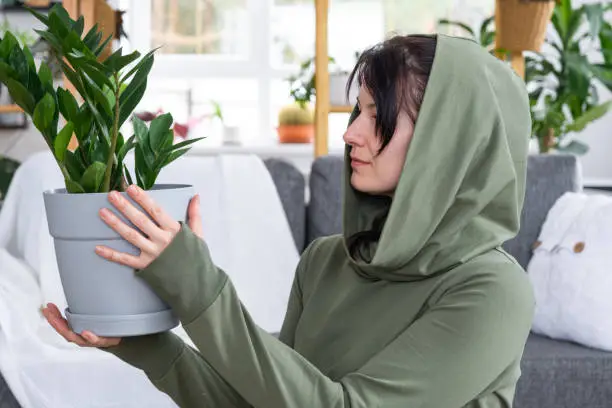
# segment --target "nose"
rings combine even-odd
[[[345,143],[352,146],[362,146],[365,140],[364,133],[364,127],[362,119],[360,114],[348,127],[343,136]]]

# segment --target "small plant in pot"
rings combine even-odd
[[[126,140],[120,130],[123,123],[130,118],[146,89],[148,76],[154,61],[153,51],[141,57],[138,51],[123,56],[121,49],[104,59],[99,56],[111,38],[103,39],[97,25],[85,34],[83,17],[73,21],[63,7],[56,5],[45,16],[30,10],[43,24],[46,29],[37,31],[53,48],[60,59],[63,72],[72,84],[83,102],[79,104],[72,93],[61,87],[54,89],[50,68],[43,61],[37,71],[30,49],[21,46],[9,31],[0,41],[0,82],[6,85],[13,99],[30,117],[51,151],[64,179],[64,186],[43,194],[49,229],[54,239],[58,267],[68,306],[66,314],[72,329],[78,333],[89,330],[102,336],[134,336],[169,330],[177,325],[178,321],[169,308],[149,287],[128,268],[101,258],[93,251],[97,245],[104,245],[120,251],[137,254],[136,249],[107,226],[99,217],[99,210],[107,205],[107,192],[118,191],[129,199],[125,191],[128,185],[135,183],[150,194],[171,216],[180,221],[185,221],[188,203],[194,193],[189,185],[159,185],[155,182],[161,170],[186,152],[195,139],[173,145],[172,115],[166,114],[155,118],[148,126],[136,116],[132,118],[134,134]],[[133,151],[135,167],[133,177],[125,162],[126,156]],[[74,134],[78,142],[76,149],[71,150],[67,147]],[[65,123],[60,130],[60,115]],[[116,213],[124,222],[128,222],[120,213]]]
[[[314,137],[314,110],[307,104],[302,104],[296,102],[282,108],[279,114],[279,123],[277,131],[279,136],[280,143],[310,143]]]

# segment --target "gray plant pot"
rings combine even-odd
[[[59,272],[68,305],[66,312],[67,319],[74,332],[79,333],[88,330],[98,335],[124,337],[150,334],[170,330],[178,325],[178,321],[167,304],[160,299],[142,279],[136,276],[133,269],[105,260],[94,252],[96,245],[104,245],[120,251],[138,255],[139,250],[119,236],[100,219],[99,210],[104,207],[110,209],[122,219],[127,221],[108,201],[106,193],[92,194],[67,194],[65,188],[43,192],[49,229],[54,241]],[[193,187],[188,185],[157,185],[147,193],[177,221],[185,221],[189,202],[194,194]],[[124,192],[125,197],[132,201]]]

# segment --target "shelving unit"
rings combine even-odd
[[[330,113],[352,113],[353,106],[334,106],[330,104],[328,53],[328,26],[329,0],[315,0],[316,16],[315,66],[315,73],[316,77],[315,86],[316,90],[315,113],[315,134],[314,153],[315,157],[329,154],[328,137],[329,122],[328,118]]]
[[[11,113],[18,113],[22,112],[22,109],[17,105],[12,104],[10,105],[0,105],[0,114]]]

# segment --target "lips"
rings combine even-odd
[[[351,164],[353,167],[358,166],[364,166],[369,164],[370,163],[353,157],[351,157]]]

